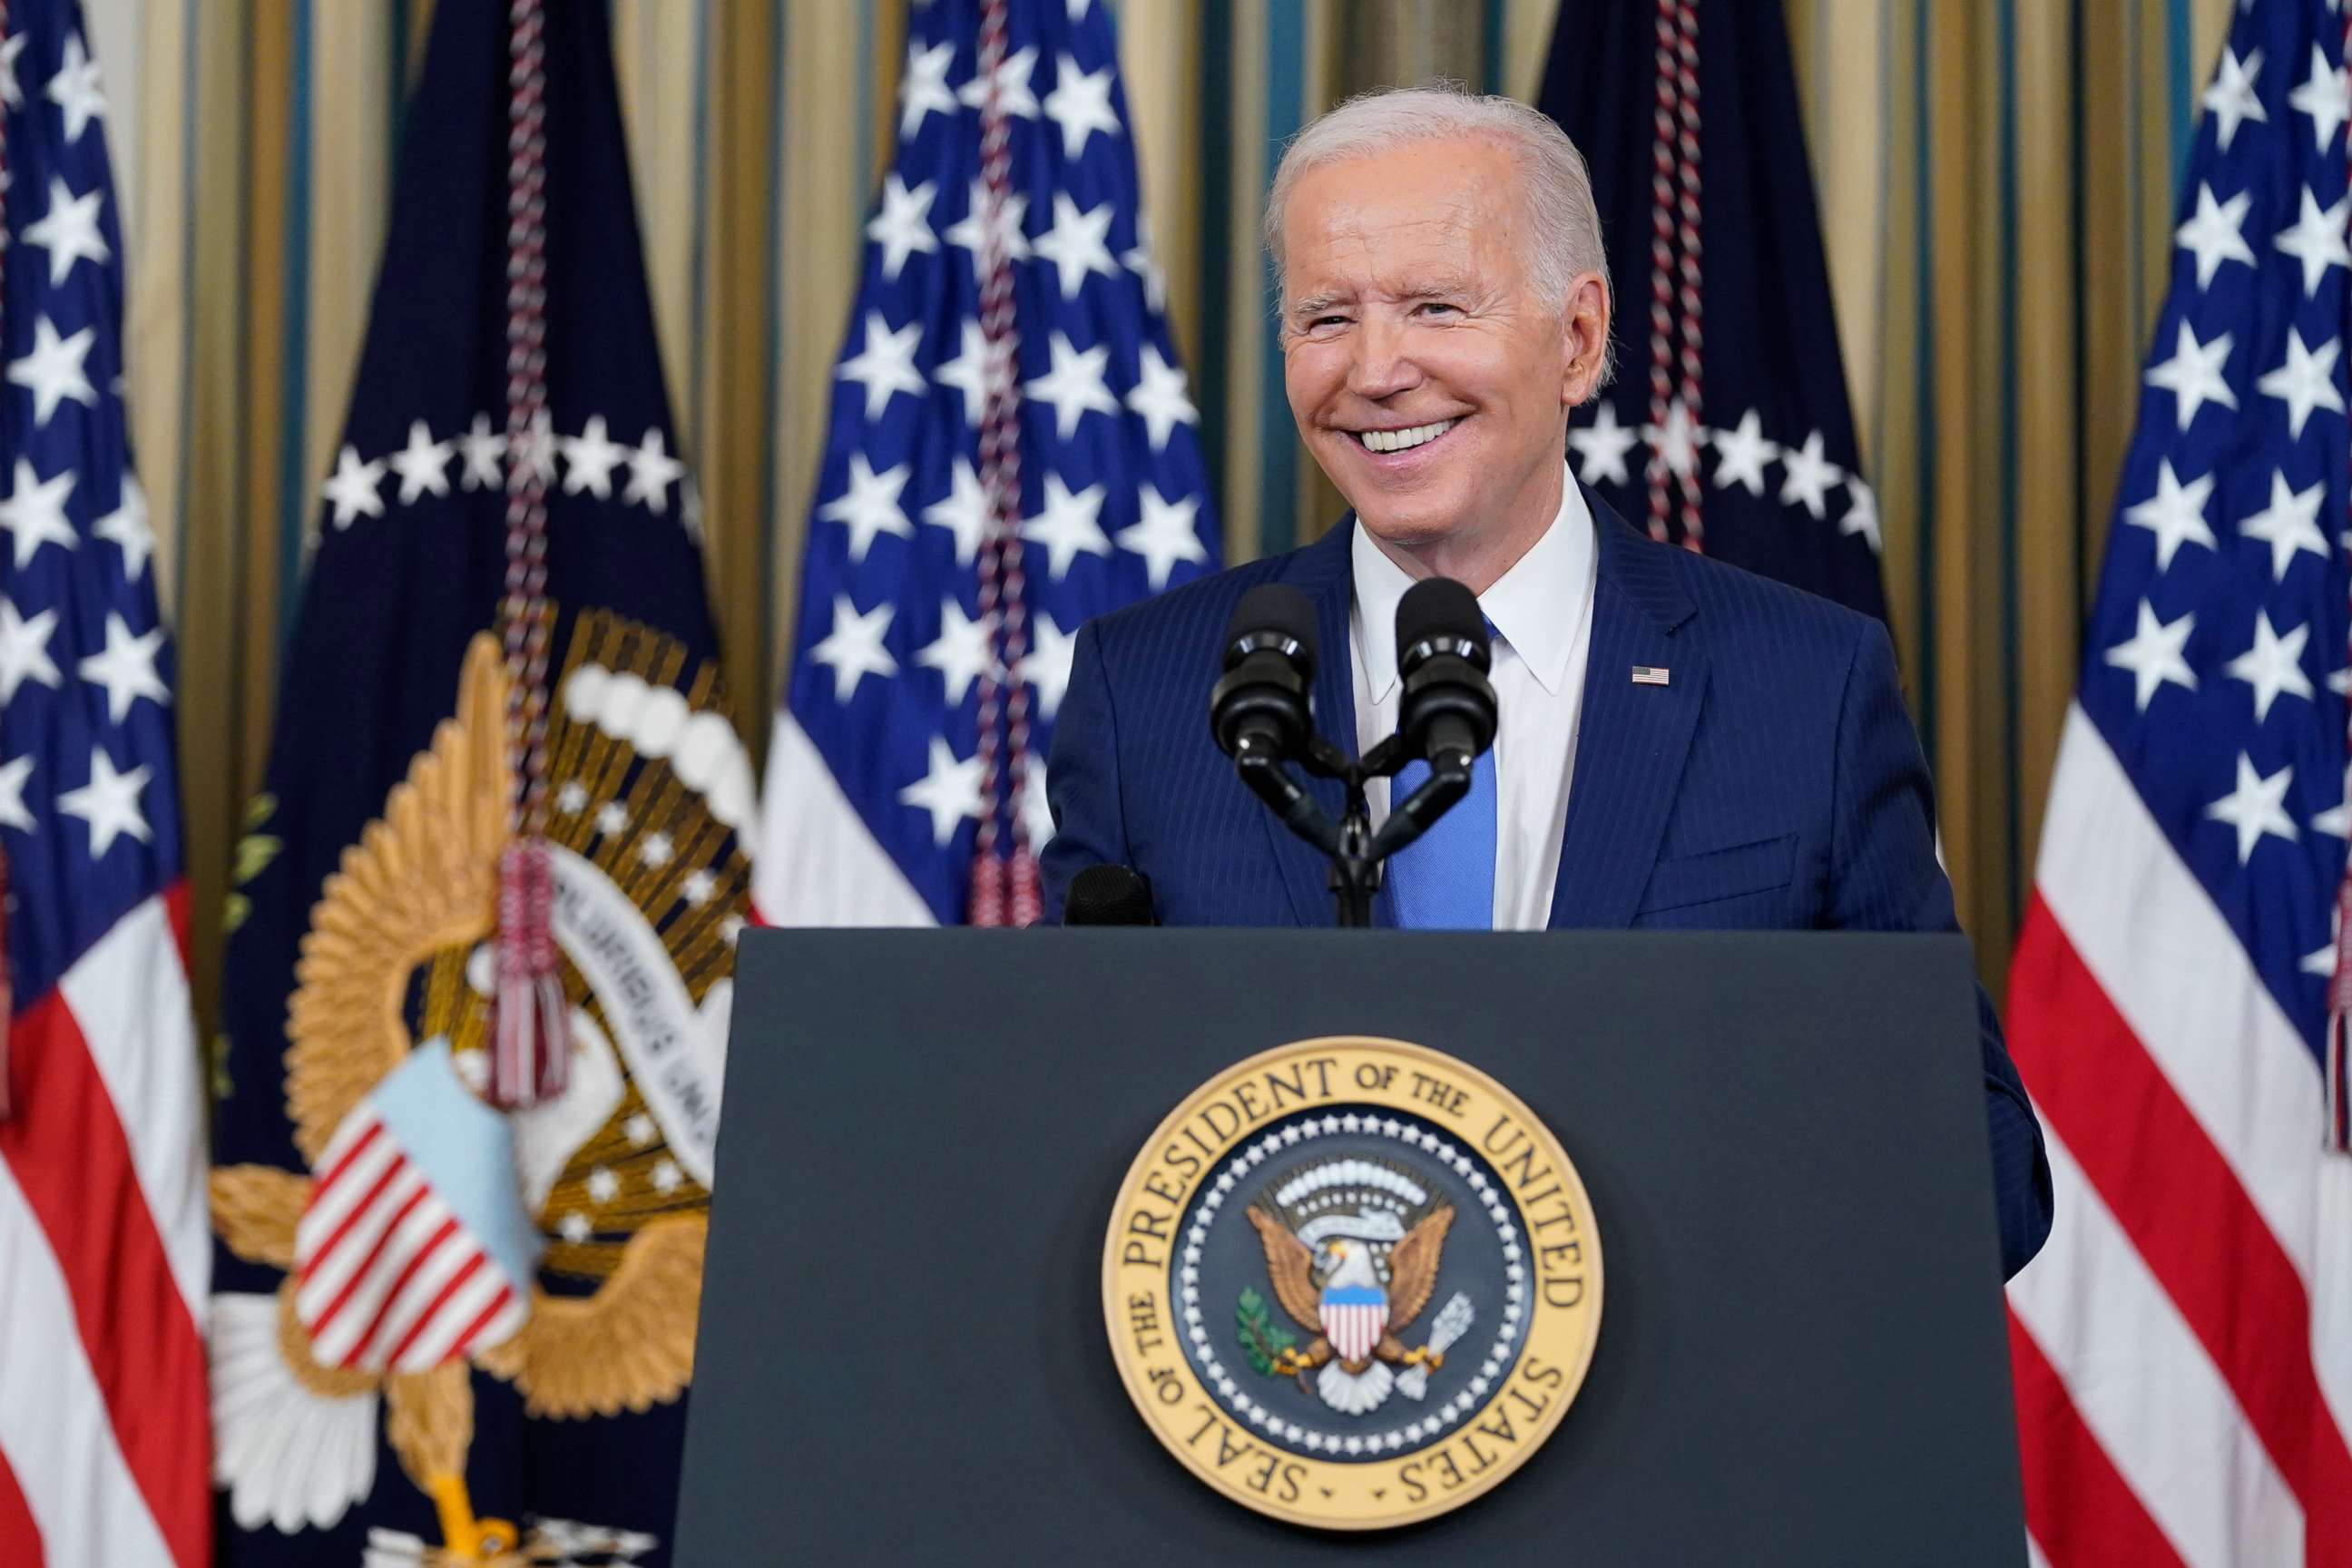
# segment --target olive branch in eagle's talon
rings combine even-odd
[[[1293,1376],[1302,1373],[1305,1364],[1296,1354],[1297,1337],[1273,1320],[1265,1298],[1254,1289],[1244,1288],[1238,1296],[1235,1312],[1238,1342],[1252,1370],[1263,1375]]]

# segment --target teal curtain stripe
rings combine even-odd
[[[2069,16],[2069,80],[2074,111],[2069,121],[2071,184],[2069,221],[2076,239],[2071,278],[2075,306],[2073,314],[2074,354],[2070,409],[2077,442],[2074,468],[2073,521],[2070,555],[2077,587],[2076,614],[2084,608],[2081,586],[2092,581],[2092,563],[2087,560],[2087,533],[2092,491],[2083,451],[2091,407],[2089,370],[2090,353],[2088,302],[2094,298],[2089,266],[2086,140],[2084,131],[2085,114],[2090,112],[2084,69],[2087,43],[2083,9],[2076,5]]]
[[[1817,3],[1812,11],[1810,47],[1812,68],[1817,84],[1827,68],[1826,63],[1834,57],[1834,44],[1830,21],[1830,5]],[[1800,104],[1808,147],[1824,144],[1825,116],[1821,101],[1827,96],[1817,91],[1812,104]]]
[[[1914,198],[1916,204],[1914,242],[1916,277],[1915,327],[1917,395],[1915,404],[1918,536],[1914,568],[1920,622],[1918,689],[1922,742],[1931,779],[1935,774],[1938,742],[1937,725],[1937,616],[1934,589],[1935,490],[1937,454],[1935,401],[1936,355],[1932,325],[1934,306],[1932,80],[1929,34],[1931,0],[1912,0],[1914,36],[1912,90],[1915,136]]]
[[[1274,280],[1269,258],[1262,264],[1265,282],[1255,313],[1260,323],[1260,399],[1258,437],[1262,456],[1260,491],[1261,548],[1267,555],[1293,549],[1297,538],[1297,448],[1285,391],[1276,310],[1272,309]],[[1298,130],[1301,119],[1305,60],[1305,11],[1303,0],[1274,0],[1265,10],[1265,128],[1261,189],[1269,187],[1285,142]]]
[[[302,587],[303,542],[311,497],[311,477],[306,469],[303,449],[308,398],[307,371],[308,261],[310,241],[311,125],[313,91],[314,0],[299,0],[293,8],[285,210],[286,246],[281,330],[278,635],[281,652],[290,637]]]
[[[186,44],[181,63],[183,105],[180,152],[180,276],[178,457],[172,515],[174,521],[174,601],[172,609],[174,626],[185,626],[190,503],[190,483],[195,353],[197,247],[197,149],[200,144],[198,50],[195,47],[200,0],[183,0],[181,24]]]
[[[1482,90],[1491,96],[1506,92],[1507,81],[1504,56],[1506,42],[1505,22],[1506,0],[1485,0],[1481,40]]]
[[[2010,917],[2013,923],[2020,915],[2021,808],[2019,760],[2021,701],[2018,646],[2020,624],[2019,581],[2020,445],[2016,354],[2008,352],[2000,356],[1999,448],[2001,667],[2005,846]],[[2000,0],[1998,16],[1999,58],[1999,236],[2004,316],[2011,324],[2011,341],[2018,338],[2018,101],[2016,74],[2016,0]]]
[[[256,641],[249,626],[247,584],[255,564],[249,528],[233,525],[229,530],[228,565],[224,594],[230,610],[226,618],[230,647],[226,668],[233,672],[246,670]],[[257,308],[251,289],[236,288],[233,291],[236,353],[230,354],[231,407],[248,407],[257,377],[252,355],[243,351],[252,339]],[[245,443],[236,442],[229,464],[230,519],[241,521],[253,516],[256,479]],[[257,206],[248,178],[235,180],[235,242],[241,277],[249,274],[254,257],[253,221]],[[232,110],[238,136],[239,176],[248,173],[254,119],[249,89]],[[240,734],[245,722],[244,683],[232,679],[227,705],[230,734]],[[238,763],[232,758],[230,791],[240,800],[247,786]],[[191,145],[199,142],[198,124],[192,117],[188,130]],[[195,18],[190,17],[191,58],[194,57]]]
[[[1229,202],[1222,198],[1230,190],[1234,158],[1232,112],[1234,96],[1229,46],[1234,29],[1234,0],[1202,0],[1201,28],[1202,66],[1197,159],[1202,193],[1197,319],[1201,325],[1195,350],[1201,401],[1202,447],[1213,491],[1223,510],[1230,399],[1228,394],[1232,330],[1227,264],[1234,233]]]
[[[411,22],[410,0],[391,0],[387,13],[390,90],[388,94],[386,201],[389,205],[389,192],[396,187],[398,166],[404,142],[408,77],[408,45]]]
[[[1892,41],[1894,30],[1893,0],[1880,0],[1876,79],[1879,134],[1877,138],[1875,248],[1883,262],[1875,270],[1872,317],[1882,331],[1888,318],[1890,268],[1883,261],[1892,254],[1893,206],[1895,196],[1891,132],[1895,116],[1894,86],[1895,65]],[[1887,435],[1884,417],[1874,417],[1871,422],[1871,450],[1864,455],[1869,473],[1884,487],[1892,479],[1885,458]],[[1886,353],[1873,354],[1874,385],[1869,389],[1873,407],[1883,411],[1889,375]],[[1809,136],[1810,144],[1821,144]]]
[[[856,140],[861,200],[877,188],[873,128],[873,100],[876,6],[870,4],[859,7],[858,21]],[[862,224],[859,230],[862,244]]]
[[[701,437],[708,429],[704,346],[709,338],[707,263],[709,254],[710,147],[709,0],[697,0],[694,15],[694,80],[690,112],[694,115],[690,264],[691,282],[689,314],[692,334],[688,363],[689,381],[685,394],[694,412],[693,426],[698,454],[707,447]]]
[[[2196,125],[2196,109],[2192,87],[2198,66],[2190,58],[2193,46],[2189,0],[2167,0],[2167,40],[2169,93],[2169,142],[2171,178],[2169,188],[2179,189],[2185,178]]]
[[[2138,130],[2144,122],[2142,88],[2144,70],[2140,29],[2127,26],[2124,31],[2126,42],[2126,100],[2127,133],[2125,138],[2126,217],[2130,318],[2135,324],[2147,320],[2143,246],[2138,241],[2144,231],[2142,157],[2145,153]]]
[[[785,121],[782,85],[788,79],[788,30],[784,5],[781,1],[770,9],[769,79],[777,88],[769,94],[766,132],[770,154],[763,227],[763,281],[768,301],[761,399],[762,432],[777,430],[785,333],[791,329],[785,314],[781,263],[782,218],[788,174],[783,151]],[[775,527],[779,500],[778,443],[771,437],[761,443],[757,572],[760,584],[757,637],[761,670],[773,671],[777,654],[777,545]],[[768,693],[772,707],[782,693]]]

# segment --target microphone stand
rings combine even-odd
[[[1320,736],[1313,737],[1301,763],[1311,775],[1339,780],[1346,795],[1343,817],[1335,825],[1285,766],[1270,737],[1254,733],[1242,737],[1233,755],[1241,779],[1295,835],[1324,853],[1331,861],[1328,886],[1334,900],[1336,925],[1344,929],[1369,929],[1386,858],[1412,843],[1470,791],[1474,760],[1458,752],[1442,752],[1432,762],[1430,777],[1402,800],[1395,802],[1378,833],[1372,829],[1365,784],[1372,778],[1393,778],[1412,758],[1402,734],[1391,734],[1361,758],[1350,758]]]

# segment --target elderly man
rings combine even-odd
[[[1394,609],[1415,579],[1446,575],[1472,589],[1491,625],[1500,730],[1467,797],[1390,866],[1381,914],[1389,924],[1526,930],[1549,927],[1957,929],[1951,893],[1934,851],[1930,787],[1881,626],[1842,607],[1649,539],[1579,487],[1565,464],[1566,419],[1609,375],[1611,301],[1595,208],[1581,156],[1548,117],[1505,99],[1413,89],[1352,100],[1301,132],[1282,160],[1270,195],[1265,234],[1277,267],[1287,397],[1302,439],[1353,510],[1321,542],[1200,582],[1088,625],[1080,636],[1048,773],[1057,831],[1044,857],[1049,905],[1057,911],[1073,874],[1092,862],[1123,862],[1145,874],[1163,924],[1321,924],[1330,921],[1323,866],[1247,794],[1212,740],[1203,709],[1231,608],[1256,583],[1287,582],[1317,605],[1322,660],[1314,701],[1322,725],[1367,749],[1394,728],[1399,697]],[[2051,1180],[2038,1129],[1989,1005],[1980,1001],[1983,1066],[2005,1266],[2012,1273],[2038,1249],[2050,1226]]]

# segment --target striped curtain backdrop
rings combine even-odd
[[[2137,396],[2137,361],[2164,279],[2178,172],[2232,0],[1787,0],[1856,414],[1883,511],[1888,589],[1907,682],[1938,778],[1947,858],[1988,979],[2000,983],[2076,657],[2076,626]],[[211,1016],[221,898],[268,733],[278,659],[363,325],[404,105],[434,0],[85,0],[109,80],[131,262],[131,405],[181,649],[184,780],[196,898],[198,1005]],[[908,0],[601,0],[611,14],[671,399],[706,501],[710,584],[747,742],[764,745],[837,347],[856,277],[866,210],[889,153]],[[1258,206],[1283,138],[1350,91],[1440,77],[1527,97],[1542,66],[1555,0],[1114,0],[1148,205],[1236,561],[1308,541],[1339,504],[1293,437],[1256,240]]]

